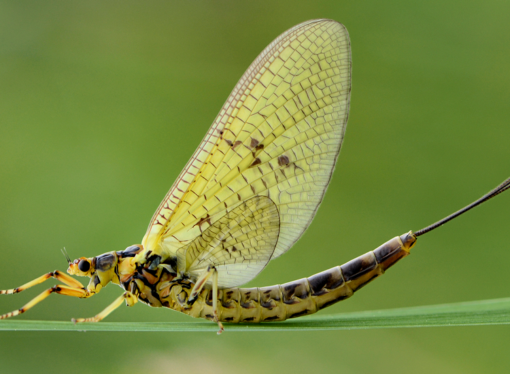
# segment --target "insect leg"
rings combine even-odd
[[[18,293],[43,282],[51,278],[54,278],[73,288],[83,288],[83,285],[81,283],[70,276],[57,270],[56,271],[45,274],[19,287],[13,289],[5,290],[0,290],[0,294],[13,294]]]
[[[100,313],[93,317],[88,318],[84,318],[72,319],[72,321],[76,323],[79,322],[99,322],[107,316],[122,304],[125,299],[127,306],[132,306],[136,304],[139,298],[127,290],[124,294],[119,297],[110,305],[104,310]]]
[[[188,300],[188,304],[192,305],[202,291],[208,279],[212,276],[213,307],[214,322],[218,323],[219,329],[218,334],[221,334],[223,332],[224,328],[222,324],[219,320],[218,311],[217,304],[218,306],[218,273],[215,267],[209,266],[202,274],[197,280]]]
[[[80,284],[81,288],[77,288],[60,285],[57,285],[45,291],[21,308],[12,312],[0,315],[0,320],[16,316],[25,312],[40,302],[53,293],[57,293],[63,295],[77,297],[82,298],[86,298],[94,295],[90,293]]]
[[[216,271],[214,267],[209,266],[202,274],[197,280],[188,299],[188,302],[190,305],[193,304],[203,289],[207,281],[213,273],[213,268],[215,273],[215,271]]]
[[[217,268],[213,268],[213,277],[212,281],[213,285],[213,310],[214,320],[218,325],[220,330],[216,333],[219,335],[224,331],[224,328],[222,324],[219,320],[218,309],[217,307],[218,303],[218,273],[216,269]]]

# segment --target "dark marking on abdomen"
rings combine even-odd
[[[340,267],[344,276],[345,281],[355,280],[364,274],[373,269],[378,265],[372,251],[365,254],[348,262]]]
[[[288,317],[289,318],[294,318],[309,314],[310,314],[310,311],[306,309],[306,310],[299,312],[295,313]]]
[[[333,300],[327,302],[320,306],[320,309],[323,309],[336,303],[345,299],[349,298],[351,296],[349,295],[342,295],[337,298]]]
[[[280,318],[279,316],[272,316],[268,317],[262,320],[265,321],[271,321],[276,320]]]
[[[308,279],[311,289],[312,296],[319,296],[324,294],[332,290],[336,289],[344,284],[344,280],[341,271],[336,266],[335,268],[327,270],[309,277]]]

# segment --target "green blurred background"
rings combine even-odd
[[[309,230],[290,252],[271,263],[251,285],[262,286],[294,280],[343,263],[408,230],[418,230],[469,203],[509,176],[510,114],[510,3],[496,0],[478,1],[265,1],[221,1],[96,1],[78,2],[0,1],[0,288],[13,288],[46,272],[67,267],[59,248],[66,247],[71,257],[92,256],[140,242],[155,209],[198,144],[233,87],[256,55],[282,31],[311,18],[331,18],[345,24],[350,32],[353,58],[353,88],[350,120],[340,159],[324,203]],[[510,327],[464,327],[352,331],[235,333],[226,331],[220,338],[211,333],[0,333],[0,371],[5,372],[135,373],[202,372],[210,373],[303,372],[456,373],[509,372]],[[351,299],[324,310],[323,314],[457,302],[510,296],[508,265],[510,257],[508,218],[510,199],[509,192],[419,240],[413,255]],[[95,315],[122,292],[112,285],[89,301],[53,296],[20,318],[35,320],[64,320]],[[191,321],[190,317],[140,304],[133,308],[120,307],[107,321]],[[0,298],[0,314],[17,309],[45,288]]]

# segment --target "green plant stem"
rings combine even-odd
[[[497,299],[427,306],[327,315],[316,315],[283,322],[248,324],[225,324],[226,332],[241,331],[284,331],[329,330],[420,327],[457,326],[494,325],[510,324],[510,298]],[[217,331],[217,325],[211,322],[196,322],[182,323],[170,322],[166,323],[156,322],[124,322],[116,323],[108,322],[75,324],[71,322],[61,321],[44,321],[16,320],[0,320],[0,331],[122,331],[126,332],[141,331],[189,331]]]

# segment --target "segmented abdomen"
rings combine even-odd
[[[395,237],[374,250],[367,253],[344,264],[306,278],[280,285],[258,288],[234,288],[221,290],[218,298],[219,304],[218,309],[220,321],[233,323],[244,322],[280,321],[313,313],[337,302],[346,299],[369,282],[377,277],[403,257],[407,256],[417,238],[410,232],[399,237]],[[212,319],[212,295],[210,290],[205,290],[205,302],[200,317]]]

